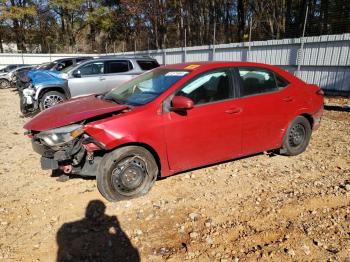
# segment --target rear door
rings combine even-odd
[[[237,102],[242,110],[242,153],[245,155],[251,154],[273,149],[279,147],[280,139],[286,120],[282,104],[283,102],[283,96],[282,92],[283,86],[278,86],[276,82],[276,77],[274,72],[264,68],[254,67],[238,67],[236,72],[240,82],[240,97]]]
[[[226,68],[221,70],[209,71],[202,74],[189,82],[177,91],[174,95],[187,97],[193,100],[194,104],[193,108],[184,113],[175,112],[171,111],[164,113],[165,140],[166,142],[169,165],[172,170],[179,171],[209,164],[237,157],[241,151],[241,112],[235,103],[231,70]]]
[[[72,97],[95,93],[97,94],[104,93],[106,88],[105,87],[105,82],[103,77],[104,71],[105,66],[103,61],[91,61],[91,62],[84,64],[79,67],[74,71],[72,76],[69,78],[68,83]]]
[[[114,88],[119,86],[123,83],[131,79],[137,75],[133,73],[133,67],[132,63],[128,60],[110,60],[105,63],[106,68],[105,69],[105,73],[102,77],[104,78],[105,84],[105,91],[108,91]]]

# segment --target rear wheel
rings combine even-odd
[[[39,103],[40,110],[42,111],[49,108],[66,100],[66,97],[62,93],[55,91],[49,91],[44,94],[40,100]]]
[[[0,87],[1,89],[5,89],[10,87],[10,82],[9,81],[5,79],[1,79],[0,82]]]
[[[281,150],[281,153],[285,155],[292,156],[297,155],[305,151],[309,143],[311,136],[312,131],[311,126],[308,120],[302,116],[298,116],[291,122],[288,128],[283,141],[283,146]]]
[[[101,194],[109,201],[116,201],[129,199],[141,196],[149,192],[157,177],[158,173],[158,166],[152,154],[146,148],[135,146],[127,146],[115,150],[105,155],[101,163],[100,162],[97,178],[97,187]]]

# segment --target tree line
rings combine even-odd
[[[0,0],[0,52],[3,52],[3,43],[15,43],[21,52],[32,52],[34,48],[40,46],[42,52],[80,52],[97,53],[169,48],[176,47],[238,42],[252,40],[261,40],[300,37],[302,33],[307,9],[306,35],[336,34],[350,32],[350,0],[191,0],[38,0]]]

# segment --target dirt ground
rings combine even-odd
[[[158,181],[148,195],[134,200],[115,203],[106,202],[98,193],[94,179],[73,178],[66,182],[59,182],[48,172],[40,170],[39,156],[32,152],[29,138],[24,136],[22,126],[28,119],[20,117],[18,95],[10,90],[0,90],[1,117],[0,122],[0,261],[108,261],[171,261],[253,261],[257,260],[276,261],[350,261],[350,112],[326,111],[321,128],[314,133],[310,144],[306,152],[296,157],[270,156],[262,154],[181,174]]]

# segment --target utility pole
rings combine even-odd
[[[150,40],[148,36],[147,48],[148,52],[147,50],[148,55],[150,55]]]
[[[252,27],[252,16],[250,19],[250,26],[249,33],[248,52],[247,60],[250,61],[251,59],[251,43]]]
[[[134,38],[134,55],[136,55],[136,38]]]
[[[215,61],[215,52],[216,36],[216,19],[214,14],[214,22],[213,37],[213,41],[212,56],[212,61]]]
[[[297,75],[300,75],[301,63],[303,62],[304,54],[304,49],[305,33],[307,21],[308,13],[308,6],[307,4],[306,10],[304,23],[303,27],[303,31],[301,41],[301,46],[300,51],[298,55],[298,60]]]
[[[185,27],[184,36],[184,62],[188,61],[187,60],[187,31]]]
[[[50,43],[48,44],[49,56],[49,60],[51,63],[52,59],[51,56],[51,52]]]

